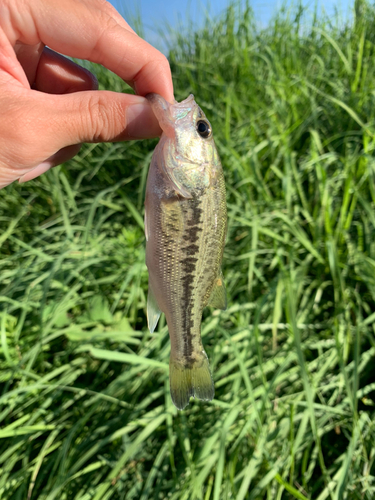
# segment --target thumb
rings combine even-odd
[[[105,91],[84,91],[63,95],[41,94],[39,121],[44,130],[44,141],[48,141],[50,146],[54,149],[51,154],[64,147],[84,142],[103,142],[150,138],[159,136],[161,132],[158,122],[146,98],[134,95]]]
[[[19,178],[22,182],[32,179],[54,166],[75,155],[81,142],[102,142],[157,137],[161,132],[158,122],[147,100],[139,96],[106,91],[84,91],[61,95],[56,95],[30,90],[26,91],[15,88],[16,90],[0,93],[0,107],[4,116],[0,123],[0,189]]]

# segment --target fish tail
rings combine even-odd
[[[181,410],[187,406],[191,397],[208,401],[213,399],[214,395],[214,386],[208,360],[206,353],[202,349],[202,353],[199,353],[199,357],[194,359],[194,361],[187,363],[171,356],[170,363],[170,384],[172,401],[177,408]]]

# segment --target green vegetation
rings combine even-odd
[[[264,30],[258,29],[249,8],[230,7],[223,17],[196,33],[178,37],[169,53],[178,101],[192,92],[211,120],[224,167],[228,190],[229,231],[223,267],[230,301],[227,312],[206,310],[202,335],[214,374],[216,397],[212,403],[192,402],[185,412],[177,412],[170,399],[168,376],[169,340],[164,320],[152,336],[147,332],[145,315],[147,276],[144,254],[143,201],[147,170],[156,141],[85,146],[79,157],[27,184],[10,186],[0,193],[0,496],[1,500],[201,499],[338,500],[374,499],[375,491],[374,359],[375,347],[375,29],[375,8],[357,0],[355,18],[350,26],[336,26],[331,20],[307,16],[301,9],[281,14]],[[124,85],[113,75],[96,68],[103,87],[124,91]]]

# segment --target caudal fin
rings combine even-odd
[[[207,357],[204,350],[199,360],[194,361],[190,366],[184,363],[171,357],[170,362],[170,384],[172,401],[177,408],[181,410],[187,406],[191,397],[208,401],[213,399],[214,395],[214,386]]]

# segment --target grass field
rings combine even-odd
[[[210,500],[373,499],[375,495],[375,380],[374,365],[375,343],[375,8],[357,0],[355,17],[349,26],[337,26],[334,20],[306,16],[302,9],[280,13],[266,29],[258,30],[250,9],[231,6],[223,17],[199,31],[177,37],[169,53],[178,101],[192,92],[211,121],[225,172],[228,198],[229,228],[223,268],[230,302],[225,312],[206,310],[201,332],[214,374],[216,393],[213,403],[192,402],[184,412],[178,412],[170,401],[168,376],[169,336],[163,319],[152,337],[146,327],[147,270],[145,265],[143,207],[146,176],[155,141],[84,146],[79,157],[27,184],[10,186],[0,192],[0,499],[77,500],[137,499]],[[102,87],[120,91],[126,88],[115,76],[96,67]]]

